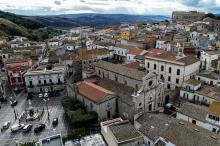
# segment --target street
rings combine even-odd
[[[23,124],[33,123],[33,127],[31,131],[27,133],[22,133],[22,131],[21,130],[15,133],[12,133],[10,127],[16,123],[18,123],[18,119],[16,122],[15,118],[14,109],[19,116],[23,111],[29,107],[29,102],[27,99],[27,93],[23,92],[20,92],[16,97],[16,101],[17,99],[18,103],[14,108],[10,106],[9,99],[7,99],[8,101],[4,103],[2,103],[2,107],[0,110],[0,126],[1,128],[6,121],[10,121],[11,123],[9,128],[5,130],[3,130],[0,134],[0,140],[1,138],[0,145],[3,146],[11,146],[16,145],[17,142],[21,142],[38,141],[39,139],[58,134],[65,135],[67,134],[68,130],[72,129],[70,122],[66,119],[60,100],[61,96],[64,95],[63,93],[62,95],[58,97],[51,97],[47,102],[50,117],[48,119],[48,114],[44,115],[40,121],[37,120],[32,122],[24,122]],[[34,109],[43,110],[43,108],[47,114],[47,108],[46,103],[41,99],[37,97],[33,97],[31,101],[31,104]],[[45,124],[47,126],[46,127],[42,132],[35,134],[33,129],[35,128],[36,124],[40,123],[38,122]],[[58,125],[55,127],[52,126],[52,119],[54,118],[57,117],[58,119]],[[9,88],[7,86],[6,89],[6,97],[14,96],[13,95]]]

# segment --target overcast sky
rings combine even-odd
[[[37,15],[60,14],[64,14],[87,13],[98,13],[113,14],[117,13],[124,14],[141,14],[146,15],[150,14],[161,15],[171,15],[172,11],[180,10],[183,11],[195,10],[200,11],[216,13],[220,13],[220,0],[0,0],[0,10],[17,13],[17,14],[30,15]]]

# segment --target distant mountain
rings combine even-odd
[[[100,27],[108,25],[119,25],[123,22],[131,23],[140,22],[150,23],[158,21],[167,20],[165,19],[170,20],[170,18],[169,16],[157,15],[138,15],[118,14],[98,14],[89,13],[85,14],[71,14],[55,15],[39,16],[35,16],[25,17],[36,21],[37,21],[45,25],[63,29],[69,29],[73,27],[79,26],[83,26],[87,25],[96,27]]]
[[[11,13],[0,11],[0,36],[9,36],[7,37],[16,36],[23,36],[27,37],[32,40],[38,41],[42,41],[55,35],[60,33],[60,31],[53,28],[48,27],[45,25],[41,23],[34,20],[26,19],[25,16],[18,15]]]

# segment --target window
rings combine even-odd
[[[52,83],[52,79],[49,79],[49,82]]]
[[[169,67],[169,73],[173,72],[172,71],[171,67]]]
[[[156,70],[156,64],[154,64],[154,70]]]
[[[142,104],[143,103],[139,103],[139,108]]]
[[[32,81],[29,81],[29,85],[32,86]]]
[[[176,84],[179,84],[179,79],[176,79]]]
[[[138,91],[138,85],[136,84],[135,86]]]
[[[168,76],[168,81],[171,81],[171,76]]]
[[[180,69],[177,69],[177,75],[180,75]]]
[[[41,80],[38,80],[38,83],[41,84]]]
[[[167,87],[167,89],[170,89],[170,84],[168,84]]]
[[[161,74],[160,78],[163,79],[164,79],[163,75]]]
[[[161,71],[164,71],[164,66],[162,64],[161,69]]]
[[[93,105],[94,104],[90,103],[90,108],[93,109]]]
[[[196,120],[192,120],[192,123],[195,124],[196,124]]]
[[[147,85],[151,86],[153,82],[152,80],[148,82],[150,83]]]
[[[101,75],[101,71],[100,70],[98,71],[99,75]]]
[[[45,85],[47,83],[45,79],[44,82]]]
[[[62,82],[61,81],[59,77],[58,79],[58,83]]]
[[[150,67],[150,63],[148,61],[147,66],[149,69]]]

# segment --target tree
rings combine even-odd
[[[209,13],[205,15],[207,16],[205,17],[209,17],[215,19],[216,17],[213,13]]]

